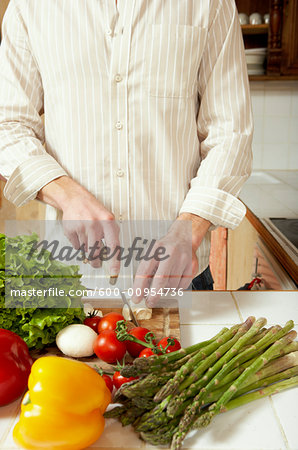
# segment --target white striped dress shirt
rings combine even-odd
[[[251,172],[252,119],[248,80],[240,26],[234,0],[118,0],[117,6],[115,0],[11,0],[3,22],[3,39],[0,49],[0,172],[7,180],[4,195],[18,207],[34,198],[43,186],[61,175],[68,175],[85,187],[121,220],[173,220],[182,212],[194,213],[217,225],[233,228],[240,224],[246,209],[237,198],[240,188]],[[209,232],[198,250],[199,272],[205,269],[209,262],[210,236]],[[49,206],[47,218],[58,218],[58,212]],[[45,123],[39,115],[44,109]]]

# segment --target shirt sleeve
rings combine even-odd
[[[16,1],[11,0],[4,18],[2,32],[3,39],[0,48],[0,173],[7,181],[4,191],[5,197],[17,206],[21,206],[36,197],[38,191],[45,185],[54,179],[67,174],[54,158],[46,152],[44,145],[44,128],[40,113],[43,107],[43,90],[41,77],[35,60],[31,52],[26,28],[19,13]]]
[[[201,163],[196,175],[191,181],[190,188],[179,212],[189,212],[200,216],[208,220],[215,226],[223,226],[232,229],[239,225],[245,214],[246,210],[243,204],[237,197],[242,186],[251,173],[252,157],[251,147],[253,128],[249,86],[243,41],[239,20],[234,0],[213,0],[211,6],[207,41],[202,58],[198,76],[199,109],[197,119],[198,136],[200,141],[200,151]]]

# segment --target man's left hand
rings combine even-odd
[[[147,297],[146,302],[148,307],[155,306],[162,293],[166,288],[170,288],[172,292],[179,289],[187,289],[198,270],[198,262],[196,252],[211,224],[210,222],[196,215],[189,213],[182,213],[175,221],[165,236],[156,242],[152,251],[153,255],[159,247],[165,249],[164,254],[169,256],[166,258],[153,258],[148,261],[143,260],[139,266],[135,278],[133,287],[134,295],[132,299],[135,303],[139,303],[144,297]]]

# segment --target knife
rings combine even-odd
[[[122,291],[120,292],[122,299],[123,303],[128,307],[131,319],[135,326],[138,327],[140,326],[136,318],[130,305],[128,300],[127,300],[124,292]]]

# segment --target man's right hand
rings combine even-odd
[[[110,276],[116,279],[120,270],[120,261],[117,256],[119,252],[115,249],[120,246],[119,237],[119,227],[115,220],[114,215],[103,206],[92,194],[79,184],[67,176],[62,176],[45,185],[39,192],[37,198],[42,201],[62,211],[63,226],[65,234],[72,244],[75,249],[84,248],[87,258],[90,254],[90,264],[94,267],[101,267],[101,261],[99,258],[99,254],[103,246],[102,239],[105,241],[105,245],[113,256],[109,261],[109,268]]]

